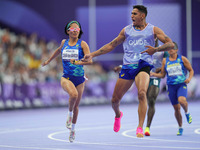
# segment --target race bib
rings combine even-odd
[[[62,59],[67,60],[73,59],[78,60],[79,56],[78,58],[79,54],[79,53],[78,49],[64,49],[62,55]]]
[[[183,75],[182,70],[182,69],[181,65],[175,65],[177,66],[172,66],[167,68],[168,75],[171,76]]]
[[[154,79],[153,81],[153,85],[154,85],[158,86],[158,82],[159,83],[157,79]]]

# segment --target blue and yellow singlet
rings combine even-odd
[[[69,43],[68,45],[69,39],[67,39],[64,44],[61,50],[61,54],[63,67],[63,72],[65,75],[74,76],[84,76],[84,72],[83,65],[73,65],[71,62],[70,64],[70,59],[81,60],[84,56],[83,49],[81,47],[81,42],[80,38],[74,46],[70,46]]]
[[[170,61],[168,56],[166,59],[165,70],[167,74],[167,83],[168,85],[172,85],[177,84],[184,83],[184,82],[186,79],[186,69],[183,62],[181,55],[178,55],[176,60],[174,61]]]

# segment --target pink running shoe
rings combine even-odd
[[[117,118],[115,117],[114,127],[114,131],[117,132],[119,131],[121,126],[121,122],[120,122],[123,115],[123,114],[120,110],[120,114],[121,114],[119,118]]]
[[[136,131],[136,135],[139,139],[140,138],[144,137],[143,130],[141,127],[138,127]]]

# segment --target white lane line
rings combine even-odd
[[[199,128],[194,131],[196,134],[200,134],[200,128]]]
[[[67,149],[53,148],[46,148],[36,147],[32,147],[20,146],[16,146],[4,145],[0,145],[0,147],[8,148],[19,149],[29,149],[42,150],[73,150],[71,149]]]
[[[199,150],[200,148],[192,147],[182,147],[176,146],[178,147],[170,146],[164,146],[150,145],[152,146],[146,145],[127,144],[119,143],[109,143],[101,142],[103,143],[91,142],[85,142],[75,141],[73,142],[79,144],[92,145],[96,145],[113,146],[119,146],[124,147],[122,146],[129,147],[139,147],[148,148],[153,147],[151,148],[166,149],[184,149]],[[69,141],[53,137],[56,135],[66,133],[66,129],[65,131],[60,131],[52,133],[48,135],[48,138],[57,141],[63,142],[67,142]],[[181,142],[196,143],[200,143],[200,142],[194,141],[186,141],[174,140],[156,139],[148,138],[144,138],[140,140],[153,140],[157,141],[172,142]],[[133,132],[136,130],[127,130],[123,132],[122,135],[126,137],[129,137],[137,139],[139,139],[134,136],[131,136],[126,133]],[[99,127],[87,128],[82,128],[78,130],[89,130],[87,129],[93,130],[98,128],[99,129],[104,129],[108,127],[108,126],[104,126]],[[174,127],[178,126],[176,125],[165,125],[163,126],[154,126],[154,128]],[[135,144],[135,141],[134,142]]]

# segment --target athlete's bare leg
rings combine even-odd
[[[175,104],[177,105],[173,105],[175,112],[175,117],[178,123],[179,127],[182,127],[182,117],[180,109],[180,104]]]
[[[63,77],[61,79],[61,85],[64,90],[69,94],[69,110],[70,112],[73,111],[74,106],[76,101],[78,98],[78,92],[76,88],[73,83],[69,80]]]
[[[135,79],[136,86],[138,90],[138,97],[139,101],[138,110],[139,122],[138,127],[144,128],[143,127],[143,126],[146,114],[147,108],[147,91],[149,83],[149,74],[146,74],[148,73],[141,71],[143,72],[139,72]]]
[[[186,98],[182,96],[181,96],[177,98],[179,99],[178,100],[182,108],[184,109],[185,113],[187,113],[188,109],[188,104]]]
[[[153,117],[155,113],[155,104],[159,91],[159,87],[155,86],[156,85],[152,85],[150,86],[149,87],[147,93],[148,106],[147,119],[147,127],[150,127],[151,125],[151,123],[153,119]]]
[[[127,80],[119,78],[116,83],[112,98],[112,107],[116,115],[116,118],[119,118],[120,116],[120,111],[119,109],[120,101],[123,96],[128,90],[131,86],[134,81],[132,80]]]
[[[73,110],[73,118],[72,123],[75,124],[76,124],[77,119],[79,110],[80,99],[81,101],[82,95],[84,90],[85,82],[81,84],[76,87],[78,92],[78,97],[75,103]]]

